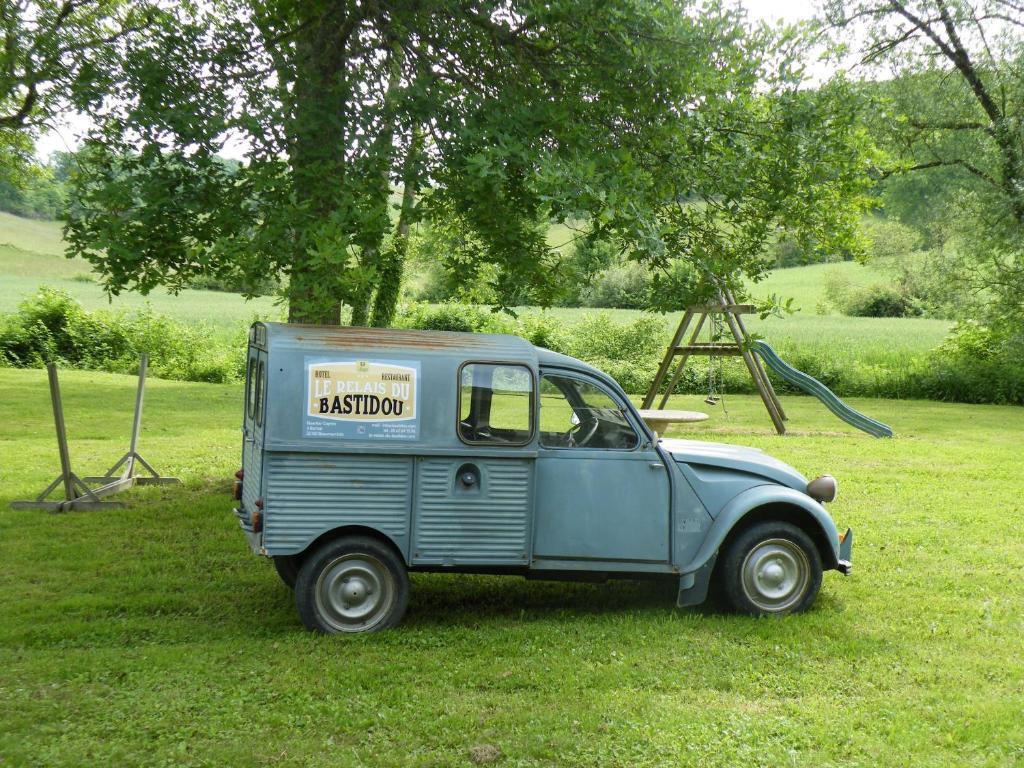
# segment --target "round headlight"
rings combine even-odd
[[[835,499],[837,492],[837,483],[834,477],[830,475],[823,475],[816,478],[808,483],[806,492],[808,496],[820,502],[830,502]]]

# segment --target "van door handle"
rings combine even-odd
[[[664,464],[660,462],[651,462],[648,466],[652,469],[660,469],[664,468]]]

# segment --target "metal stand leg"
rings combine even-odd
[[[118,481],[129,481],[137,485],[165,485],[181,483],[177,478],[161,476],[138,452],[137,448],[141,425],[141,418],[148,365],[148,355],[142,354],[140,360],[140,366],[132,430],[129,449],[104,475],[84,478],[89,482],[108,483]],[[150,474],[141,476],[136,474],[136,463],[140,464]],[[117,472],[123,465],[123,469],[119,476]]]
[[[80,509],[123,507],[123,503],[111,501],[102,501],[100,497],[111,494],[130,486],[122,480],[116,480],[91,490],[72,470],[68,446],[56,365],[49,362],[47,369],[51,399],[61,464],[61,473],[35,500],[11,502],[13,509],[42,509],[54,512],[61,512]],[[64,500],[46,500],[59,485],[64,486]]]

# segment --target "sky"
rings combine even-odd
[[[794,21],[812,18],[817,10],[819,3],[814,0],[743,0],[740,4],[746,8],[750,16],[771,21]]]
[[[798,21],[810,18],[815,14],[820,0],[738,0],[738,4],[744,7],[752,18],[770,21]],[[56,151],[74,151],[80,143],[78,138],[90,125],[86,116],[76,114],[71,116],[61,125],[41,136],[37,144],[37,155],[42,158],[46,158]],[[245,154],[240,148],[238,152],[225,152],[232,156]]]

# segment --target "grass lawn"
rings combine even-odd
[[[0,765],[468,766],[482,745],[500,750],[496,766],[795,766],[1004,766],[1024,763],[1024,553],[1019,450],[1024,408],[853,399],[852,405],[894,426],[898,438],[885,442],[854,432],[810,398],[785,398],[793,434],[777,438],[757,400],[730,396],[709,422],[672,433],[757,445],[808,473],[834,471],[841,483],[833,514],[856,530],[853,577],[829,574],[813,611],[779,621],[672,608],[673,590],[654,584],[567,585],[502,577],[415,575],[407,619],[393,632],[357,638],[318,637],[302,631],[291,597],[268,562],[250,555],[230,511],[229,478],[239,462],[242,387],[150,381],[141,452],[161,470],[184,478],[184,487],[130,491],[131,509],[56,514],[10,510],[7,501],[36,494],[58,471],[43,370],[0,370],[0,681]],[[67,371],[62,376],[73,460],[80,474],[104,469],[126,448],[134,391],[132,377]],[[672,407],[705,408],[698,398],[676,398]]]

